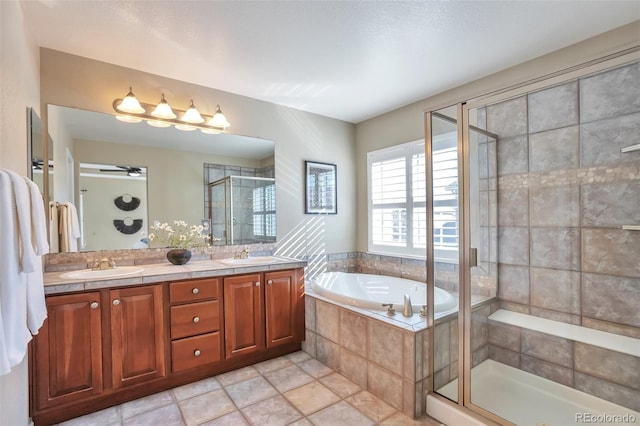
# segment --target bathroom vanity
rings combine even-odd
[[[279,258],[272,263],[261,265],[230,265],[211,260],[194,262],[183,266],[144,265],[141,272],[113,279],[81,280],[62,278],[59,273],[45,273],[48,318],[33,342],[30,355],[31,415],[36,425],[49,425],[141,397],[299,350],[304,336],[304,262]]]

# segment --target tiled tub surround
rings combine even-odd
[[[396,409],[413,418],[424,415],[424,397],[428,391],[428,368],[424,361],[424,354],[428,354],[429,332],[425,320],[416,314],[411,318],[405,318],[400,312],[392,318],[387,317],[383,311],[373,312],[329,301],[315,294],[310,289],[306,289],[305,301],[306,338],[303,344],[303,350]]]
[[[425,410],[424,403],[426,395],[431,391],[429,387],[429,339],[432,329],[427,329],[425,319],[416,314],[409,318],[403,316],[399,309],[394,317],[387,316],[385,310],[371,311],[343,304],[323,298],[307,287],[305,295],[306,338],[303,344],[303,350],[359,385],[391,406],[414,418],[424,415]],[[458,315],[452,314],[436,320],[434,340],[437,348],[434,379],[437,388],[457,378],[458,342]],[[488,358],[488,317],[497,307],[497,302],[486,302],[474,307],[472,316],[473,338],[473,361],[476,365]]]
[[[500,310],[488,318],[489,358],[520,369],[640,412],[640,340],[610,333],[509,311]]]

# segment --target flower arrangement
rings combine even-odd
[[[202,225],[190,225],[181,220],[174,220],[172,225],[165,223],[160,223],[157,221],[149,228],[154,232],[149,234],[149,241],[158,241],[165,244],[170,248],[177,248],[188,249],[194,247],[207,246],[208,235],[202,233],[204,229]]]

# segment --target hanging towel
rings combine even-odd
[[[36,266],[34,271],[27,274],[26,280],[27,300],[27,326],[32,335],[37,334],[47,316],[47,312],[44,291],[44,286],[42,266],[42,258],[40,262],[36,262]],[[49,252],[49,246],[47,242],[45,209],[42,196],[38,187],[35,183],[28,179],[24,178],[30,191],[31,205],[32,238],[37,255],[41,256]]]
[[[45,254],[49,253],[49,245],[47,241],[45,208],[42,195],[38,186],[31,180],[25,177],[25,180],[30,191],[31,207],[32,237],[35,250],[37,255],[41,256]]]
[[[58,203],[54,201],[49,201],[49,227],[50,249],[50,253],[59,253],[59,222],[58,207]]]
[[[77,211],[74,205],[69,202],[65,202],[60,207],[59,212],[60,234],[60,252],[78,252],[78,243],[77,239],[81,236]]]
[[[35,264],[38,260],[32,243],[31,230],[31,206],[30,193],[27,185],[23,177],[12,171],[4,170],[10,177],[12,184],[14,199],[14,206],[17,210],[17,225],[20,231],[20,243],[21,249],[20,264],[23,272],[33,272],[35,269]]]
[[[32,339],[26,324],[26,274],[22,272],[21,257],[27,250],[21,250],[21,235],[23,231],[20,227],[18,213],[26,211],[30,206],[28,193],[26,191],[27,186],[22,178],[24,197],[14,195],[14,188],[20,185],[15,185],[9,172],[0,169],[0,375],[10,372],[11,368],[21,363],[25,356],[28,342]],[[22,246],[33,249],[30,232],[31,224],[28,222],[28,244],[22,244]],[[23,206],[19,209],[16,203],[16,199],[27,200],[28,206]],[[33,266],[42,260],[34,256]],[[22,222],[28,219],[22,216]]]

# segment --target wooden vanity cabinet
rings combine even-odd
[[[277,271],[265,273],[265,283],[266,346],[271,348],[297,342],[304,340],[304,283],[302,270],[289,270],[285,271]]]
[[[117,389],[166,376],[166,346],[162,286],[158,285],[138,287],[126,287],[109,291],[111,327],[110,329],[111,345],[112,387]]]
[[[299,350],[304,336],[303,269],[261,272],[231,276],[183,280],[149,285],[115,287],[79,293],[47,296],[48,318],[34,339],[30,354],[31,414],[36,426],[49,425],[135,399]]]
[[[224,279],[226,354],[227,359],[258,352],[272,348],[302,342],[304,334],[304,286],[302,269],[240,275]]]
[[[200,280],[190,280],[169,283],[171,311],[170,312],[171,357],[172,372],[176,373],[194,368],[208,365],[221,361],[223,357],[222,310],[220,283],[219,277]]]
[[[46,301],[48,316],[35,339],[32,347],[34,363],[32,369],[38,373],[34,376],[35,394],[35,403],[40,409],[81,400],[99,394],[103,391],[101,298],[99,291],[77,294],[48,297]]]
[[[256,273],[224,278],[224,292],[225,338],[226,358],[228,359],[261,351],[265,349],[265,338],[263,313],[264,311],[262,273]]]

